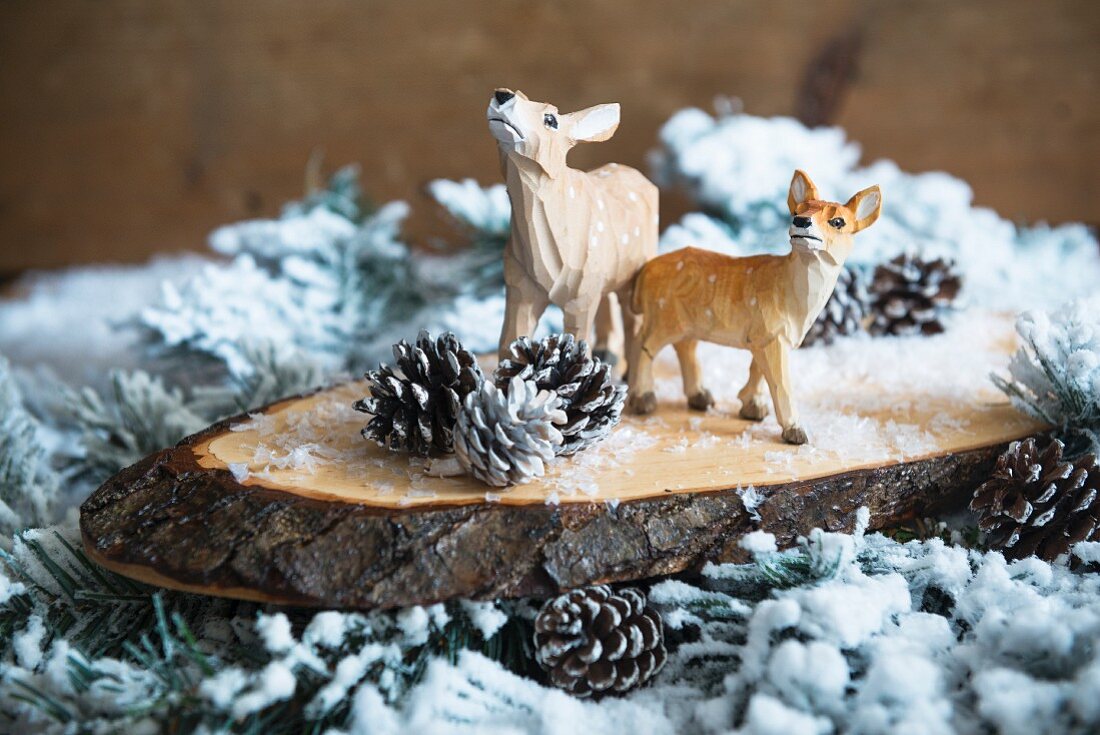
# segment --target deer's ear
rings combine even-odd
[[[796,170],[792,179],[789,190],[787,203],[791,214],[795,214],[799,204],[807,201],[819,199],[818,189],[807,174],[801,170]]]
[[[598,105],[569,114],[573,124],[569,134],[574,141],[597,142],[604,141],[612,137],[620,122],[620,105],[616,103]]]
[[[855,218],[853,232],[857,232],[868,227],[876,221],[881,213],[882,203],[882,195],[879,186],[875,185],[859,192],[852,197],[845,205],[853,214]]]

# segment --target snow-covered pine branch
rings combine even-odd
[[[991,378],[1019,409],[1055,426],[1067,446],[1067,454],[1076,455],[1086,452],[1100,452],[1100,296],[1070,301],[1052,312],[1028,311],[1019,316],[1016,328],[1023,343],[1010,361],[1008,377],[994,374]]]
[[[652,170],[659,185],[682,188],[701,210],[668,227],[662,238],[662,250],[693,244],[738,254],[787,250],[786,192],[793,169],[809,171],[824,193],[839,198],[876,183],[885,193],[882,217],[857,245],[849,262],[856,264],[876,264],[907,251],[928,258],[945,257],[957,261],[967,282],[966,296],[972,303],[993,308],[1050,307],[1070,298],[1091,293],[1100,274],[1096,237],[1083,225],[1019,227],[989,209],[973,206],[973,192],[967,183],[944,172],[906,173],[890,160],[860,166],[860,147],[839,128],[808,128],[792,118],[765,118],[744,114],[714,116],[693,107],[674,114],[659,131],[660,147],[651,153]]]
[[[50,467],[48,453],[39,436],[39,425],[24,408],[21,395],[6,360],[0,355],[0,539],[0,546],[4,546],[13,533],[25,528],[47,524],[52,521],[56,508],[59,483],[56,475]]]

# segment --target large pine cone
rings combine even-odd
[[[626,396],[625,386],[615,384],[611,366],[592,356],[585,341],[577,341],[572,334],[555,334],[535,343],[523,336],[508,347],[508,356],[501,361],[493,375],[498,388],[506,391],[513,377],[534,381],[540,390],[554,390],[559,396],[567,417],[565,424],[559,428],[564,438],[557,454],[571,455],[604,438],[619,423]]]
[[[427,331],[421,330],[412,346],[403,340],[392,347],[396,366],[381,365],[377,370],[367,372],[371,395],[355,403],[353,408],[374,415],[362,432],[364,436],[393,451],[405,451],[425,457],[432,452],[447,453],[453,451],[453,430],[464,398],[484,381],[481,370],[473,354],[464,348],[453,333],[444,333],[434,340]]]
[[[566,415],[559,407],[560,399],[554,392],[538,390],[534,382],[515,377],[506,394],[490,382],[483,383],[480,389],[468,394],[455,426],[454,447],[459,464],[471,475],[491,486],[501,487],[524,482],[544,474],[546,462],[551,460],[562,440],[561,433],[555,425],[565,423]]]
[[[1050,561],[1067,552],[1072,545],[1081,541],[1100,540],[1100,472],[1095,455],[1087,454],[1073,462],[1062,460],[1063,444],[1055,439],[1040,452],[1033,437],[1014,443],[999,458],[991,477],[975,491],[969,508],[980,513],[979,528],[988,533],[991,544],[1002,549],[1007,559],[1019,559],[1033,554]]]
[[[662,621],[657,611],[647,605],[643,593],[635,589],[622,589],[614,593],[606,584],[572,591],[546,602],[535,621],[536,659],[554,685],[578,697],[598,696],[609,693],[621,694],[646,684],[661,670],[667,659]]]
[[[943,332],[945,328],[942,319],[957,297],[962,285],[962,278],[953,261],[941,259],[925,260],[910,254],[903,254],[876,267],[870,287],[871,312],[873,317],[869,329],[874,335],[929,335]]]
[[[834,290],[822,311],[803,339],[802,346],[806,347],[818,344],[831,344],[839,337],[855,334],[863,329],[863,322],[869,306],[869,298],[865,277],[861,271],[846,267],[841,270]]]

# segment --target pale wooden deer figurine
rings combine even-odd
[[[651,361],[664,346],[673,343],[680,363],[684,390],[691,408],[704,411],[714,403],[711,394],[702,384],[696,349],[699,340],[747,349],[753,354],[748,380],[739,394],[742,418],[761,421],[767,413],[763,384],[766,380],[785,442],[802,445],[808,437],[799,423],[791,389],[788,353],[799,345],[834,290],[841,267],[853,248],[853,235],[872,225],[880,215],[883,197],[877,185],[861,191],[844,204],[822,201],[814,184],[804,172],[796,171],[791,182],[787,202],[792,218],[789,232],[791,250],[788,254],[732,257],[711,251],[688,248],[667,253],[649,262],[638,275],[632,304],[642,321],[634,352],[628,356],[630,367],[630,406],[636,413],[649,413],[656,408]]]
[[[567,114],[559,113],[556,107],[528,99],[522,92],[499,88],[493,93],[487,112],[489,130],[497,141],[512,211],[511,238],[504,251],[506,310],[500,341],[501,356],[515,338],[532,335],[541,315],[551,302],[563,309],[565,330],[601,349],[617,343],[611,295],[615,294],[622,311],[625,351],[629,355],[637,321],[630,306],[635,273],[656,251],[658,232],[658,189],[637,170],[612,163],[585,173],[566,165],[567,152],[578,142],[608,140],[619,126],[619,104],[604,104]]]

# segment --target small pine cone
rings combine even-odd
[[[962,278],[953,261],[941,259],[925,260],[912,254],[903,254],[876,267],[870,286],[870,310],[872,318],[868,331],[876,335],[928,335],[941,333],[945,329],[942,319],[957,297],[962,285]]]
[[[1033,437],[1014,443],[999,458],[991,477],[975,491],[969,507],[979,513],[979,528],[988,533],[991,545],[1001,548],[1007,559],[1019,559],[1033,554],[1050,561],[1067,552],[1074,543],[1100,539],[1100,472],[1095,455],[1087,454],[1073,462],[1062,460],[1063,444],[1055,439],[1040,452]]]
[[[606,584],[572,591],[547,601],[535,620],[536,659],[554,685],[578,697],[598,696],[609,693],[621,694],[644,685],[660,671],[667,659],[662,621],[657,611],[647,605],[643,593],[635,589],[624,589],[614,593]]]
[[[551,461],[563,437],[555,425],[566,422],[566,413],[559,408],[560,398],[552,391],[540,391],[533,381],[525,381],[517,376],[512,381],[507,392],[498,390],[493,383],[485,381],[479,390],[468,393],[455,426],[454,447],[459,464],[471,475],[491,486],[501,487],[524,482],[544,474],[546,462]]]
[[[613,383],[612,366],[591,355],[585,340],[576,341],[572,334],[555,334],[535,343],[525,336],[509,345],[508,356],[500,362],[494,374],[496,386],[505,392],[514,377],[534,381],[540,390],[554,390],[561,399],[561,407],[567,414],[566,423],[559,428],[564,438],[557,454],[571,455],[603,439],[619,423],[626,396],[626,387]]]
[[[447,453],[453,451],[453,430],[464,398],[483,382],[483,377],[475,356],[463,347],[452,333],[444,333],[434,340],[427,331],[422,330],[412,346],[403,340],[392,347],[396,368],[385,365],[366,373],[372,395],[355,403],[353,408],[373,415],[362,432],[364,436],[391,450],[426,456],[432,452]]]
[[[806,347],[818,344],[831,344],[839,337],[855,334],[863,329],[863,321],[869,306],[869,298],[865,277],[861,271],[845,267],[841,270],[835,289],[820,314],[803,339],[802,346]]]

